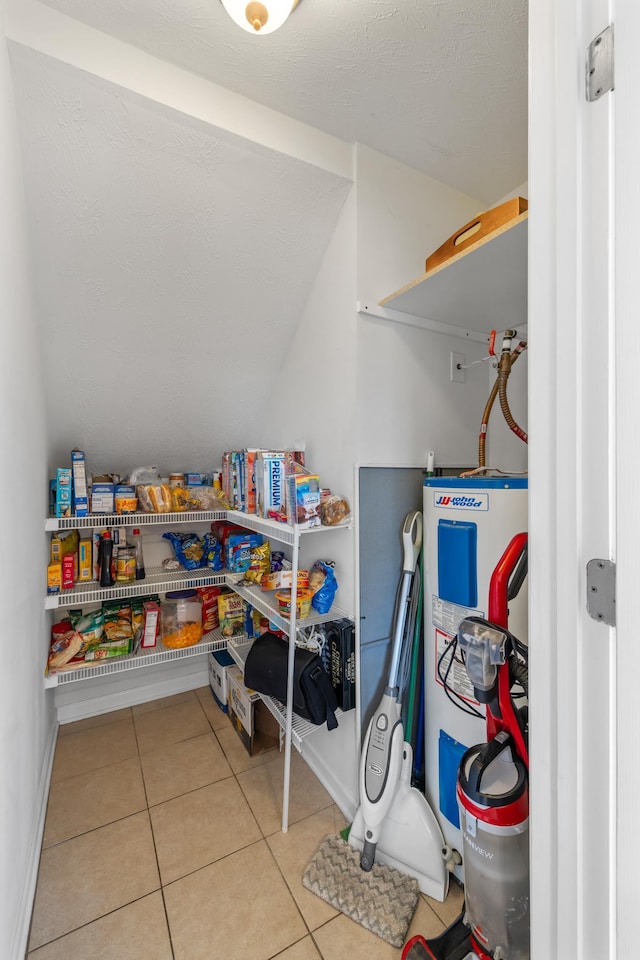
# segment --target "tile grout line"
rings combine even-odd
[[[147,802],[146,810],[148,818],[158,875],[159,886],[163,909],[164,913],[172,960],[175,960],[175,955],[171,927],[168,914],[161,871],[159,861],[155,835],[148,798],[147,790],[142,761],[142,756],[137,738],[137,732],[134,718],[134,727],[138,749],[138,757],[146,802]]]

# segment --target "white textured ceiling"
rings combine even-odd
[[[326,171],[190,119],[24,47],[12,44],[10,50],[23,156],[34,263],[35,286],[41,324],[53,465],[66,463],[73,445],[86,449],[92,469],[125,471],[136,465],[156,462],[161,469],[210,469],[218,465],[221,450],[260,443],[256,428],[278,383],[277,374],[351,183]]]
[[[47,0],[48,5],[74,18],[279,111],[350,142],[361,142],[490,204],[527,179],[527,0],[303,0],[282,29],[265,38],[252,37],[233,24],[218,0]]]

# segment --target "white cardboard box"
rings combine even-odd
[[[234,663],[233,659],[225,649],[221,651],[214,651],[209,654],[209,681],[213,695],[220,709],[227,713],[228,711],[228,682],[227,673],[229,669]]]
[[[227,669],[229,716],[249,755],[253,756],[279,746],[279,724],[255,691],[247,689],[243,682],[243,672],[234,664]]]

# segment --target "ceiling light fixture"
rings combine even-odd
[[[299,0],[256,0],[221,0],[222,4],[233,21],[246,31],[256,35],[268,35],[283,25],[292,11],[298,4]]]

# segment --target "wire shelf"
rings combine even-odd
[[[267,537],[290,545],[294,542],[296,533],[302,535],[315,534],[332,530],[351,529],[351,523],[328,526],[321,526],[308,529],[295,527],[291,525],[234,510],[197,511],[162,513],[149,513],[139,512],[128,514],[91,514],[85,517],[74,516],[63,518],[50,517],[45,520],[45,530],[49,532],[73,529],[119,527],[139,527],[151,525],[170,525],[188,523],[228,520],[246,528],[259,532]]]
[[[167,571],[161,568],[148,568],[145,579],[127,584],[122,584],[107,588],[101,587],[97,581],[78,584],[72,589],[63,591],[58,594],[46,596],[45,609],[66,608],[87,603],[132,597],[164,592],[168,590],[192,588],[207,585],[220,585],[225,583],[225,571],[214,571],[208,568],[200,568],[190,571],[185,570]]]
[[[204,635],[201,641],[194,646],[178,649],[165,648],[160,640],[155,648],[141,649],[135,654],[96,662],[90,665],[53,671],[45,677],[45,687],[54,687],[62,684],[81,681],[107,675],[125,672],[158,664],[197,656],[226,648],[227,642],[217,629]]]
[[[138,527],[150,525],[167,525],[224,520],[227,515],[227,510],[218,510],[210,511],[202,510],[198,511],[162,513],[147,513],[139,512],[128,514],[91,514],[85,517],[47,518],[45,522],[45,531],[51,531],[87,528],[128,527]]]
[[[248,586],[242,583],[242,575],[227,574],[227,582],[230,587],[264,615],[281,630],[288,634],[290,630],[290,620],[280,614],[278,603],[275,597],[275,591],[264,591],[258,586]],[[296,618],[296,628],[301,628],[316,625],[350,616],[347,612],[333,605],[326,614],[319,614],[313,610],[307,618]]]
[[[302,746],[304,739],[319,729],[318,725],[313,724],[293,713],[292,718],[292,742],[298,751],[302,753]],[[228,640],[227,649],[233,660],[243,671],[247,655],[255,640],[244,638]],[[279,724],[281,731],[286,731],[286,705],[277,699],[261,695],[261,699]],[[335,713],[339,724],[342,712],[339,708]]]

